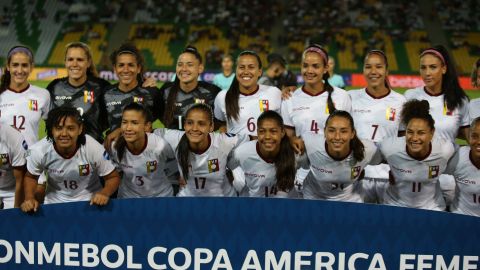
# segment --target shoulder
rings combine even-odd
[[[67,79],[67,77],[62,77],[64,78],[59,78],[55,79],[52,81],[47,85],[47,89],[51,89],[56,86],[56,85],[60,83],[64,83]]]
[[[416,87],[418,88],[409,89],[405,91],[404,95],[406,99],[412,99],[416,97],[421,95],[424,91],[423,92],[423,87]]]
[[[36,95],[37,95],[41,96],[50,98],[50,94],[47,89],[43,88],[33,85],[31,85],[29,90]]]
[[[29,147],[29,152],[33,153],[37,153],[42,156],[49,152],[49,151],[53,150],[53,145],[46,137],[44,138],[30,146]]]
[[[454,153],[455,149],[455,145],[449,140],[447,140],[440,138],[434,138],[432,141],[432,151],[437,151],[444,155],[450,156]]]
[[[331,94],[338,96],[345,97],[349,97],[349,95],[347,91],[338,87],[333,86],[333,93]]]
[[[198,83],[198,87],[201,88],[208,90],[208,91],[217,93],[221,91],[221,89],[217,86],[213,84],[203,81],[199,81]]]
[[[480,106],[480,98],[478,98],[470,100],[470,107],[475,107],[473,106],[477,107],[475,106]]]
[[[174,86],[174,82],[168,81],[170,82],[166,82],[161,86],[160,90],[167,90],[173,87]]]
[[[362,96],[365,92],[365,88],[361,88],[359,89],[354,89],[350,90],[347,92],[349,96],[353,98],[353,97],[357,97]]]
[[[118,91],[118,83],[116,84],[107,85],[105,89],[105,93],[110,93],[114,91]]]
[[[99,85],[102,88],[106,88],[110,86],[111,84],[106,80],[99,77],[89,76],[88,78],[88,82]]]
[[[382,153],[386,154],[398,152],[405,148],[405,136],[401,137],[391,136],[392,137],[387,137],[382,140],[379,144],[379,147],[382,152]]]

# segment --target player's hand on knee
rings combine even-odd
[[[38,209],[39,204],[37,200],[33,199],[27,199],[29,200],[25,200],[21,205],[21,210],[24,212],[32,212],[30,211],[36,212]]]
[[[105,195],[100,192],[98,192],[94,194],[90,202],[90,205],[94,205],[103,206],[108,204],[109,200],[109,196]]]

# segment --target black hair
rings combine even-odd
[[[471,130],[477,125],[480,123],[480,117],[476,117],[476,118],[472,120],[470,127],[471,127]]]
[[[18,45],[13,47],[8,51],[7,56],[7,62],[0,80],[0,94],[2,93],[9,88],[11,80],[11,76],[10,71],[8,71],[7,67],[10,63],[13,55],[17,53],[26,53],[30,60],[30,64],[33,65],[34,61],[34,58],[32,50],[29,47],[21,45]]]
[[[428,53],[438,58],[440,58],[433,53],[427,51],[431,50],[436,51],[442,55],[444,61],[440,59],[442,63],[446,66],[446,72],[442,76],[442,90],[447,108],[451,111],[459,107],[466,101],[468,102],[469,98],[459,84],[457,72],[454,63],[452,62],[448,52],[445,47],[441,45],[438,45],[431,48],[424,50],[421,55],[422,56]]]
[[[234,120],[238,120],[240,107],[239,106],[240,88],[238,80],[235,76],[226,94],[225,99],[226,114],[229,121]],[[262,68],[262,64],[261,60],[259,56],[256,52],[252,51],[242,51],[237,58],[237,64],[239,58],[246,55],[254,56],[257,60],[260,71]]]
[[[280,149],[278,155],[275,157],[274,162],[276,170],[276,177],[277,181],[276,185],[278,189],[284,191],[288,191],[292,189],[294,185],[295,176],[296,174],[295,155],[294,151],[290,143],[287,134],[282,139],[280,143]],[[257,122],[257,126],[261,126],[264,120],[272,120],[276,122],[279,127],[283,130],[284,128],[284,123],[282,118],[277,112],[269,110],[264,112],[258,117]]]
[[[143,75],[145,72],[145,61],[143,55],[135,45],[130,43],[124,43],[116,50],[110,55],[110,59],[113,66],[115,67],[117,60],[118,56],[124,54],[130,54],[134,56],[136,60],[138,66],[140,66],[140,72],[137,76],[137,80],[140,85],[143,81]]]
[[[430,107],[429,103],[425,100],[420,100],[414,99],[408,101],[403,105],[401,115],[401,121],[406,127],[411,120],[415,118],[418,119],[422,119],[427,122],[429,127],[433,130],[435,129],[435,122],[429,111]]]
[[[477,87],[477,88],[480,87],[477,82],[478,76],[478,71],[480,68],[480,57],[474,64],[471,75],[471,78],[472,86]]]
[[[79,112],[76,108],[64,106],[60,106],[49,111],[46,122],[45,122],[47,137],[48,140],[55,144],[54,138],[52,132],[53,128],[61,124],[64,124],[66,119],[69,117],[75,120],[76,123],[80,126],[82,126],[82,130],[81,134],[77,137],[77,146],[86,144],[86,138],[85,134],[86,130],[83,124],[83,119]]]
[[[354,137],[350,140],[349,144],[351,151],[352,149],[354,159],[357,161],[361,161],[364,159],[365,155],[365,148],[361,140],[358,138],[356,130],[354,125],[354,121],[352,117],[349,112],[341,110],[337,110],[335,111],[329,115],[325,123],[325,129],[327,129],[327,127],[332,118],[337,117],[341,117],[348,120],[350,124],[350,127],[354,133]]]
[[[140,112],[146,123],[151,122],[152,117],[150,112],[146,107],[141,104],[135,102],[131,102],[123,108],[122,116],[126,111],[133,111]],[[115,142],[115,148],[117,152],[117,157],[119,161],[121,161],[125,153],[126,145],[127,144],[123,135],[120,135]]]
[[[185,133],[181,138],[177,147],[176,152],[177,159],[181,169],[184,179],[187,180],[189,173],[189,157],[191,152],[189,143],[188,138]],[[208,115],[208,119],[211,121],[211,125],[213,125],[213,112],[211,108],[208,104],[200,103],[196,103],[189,108],[186,112],[184,118],[183,116],[184,121],[185,121],[190,112],[194,110],[200,110],[204,112]]]
[[[82,42],[74,42],[67,44],[65,51],[65,59],[66,61],[67,54],[69,49],[74,48],[82,48],[85,53],[87,57],[87,61],[90,61],[90,65],[87,70],[87,76],[98,77],[98,73],[94,64],[93,61],[92,53],[89,46],[86,44]]]
[[[330,113],[334,112],[336,109],[332,99],[332,94],[334,90],[333,88],[328,81],[328,80],[330,76],[329,72],[325,72],[322,78],[324,82],[324,88],[328,93],[327,102],[327,106]],[[318,50],[322,51],[325,57],[321,57],[323,61],[325,68],[328,64],[328,54],[326,50],[321,46],[317,44],[310,44],[305,50],[302,56],[302,62],[307,52],[316,52]]]
[[[162,121],[167,128],[171,123],[172,123],[174,115],[175,109],[175,105],[177,96],[180,89],[180,81],[178,77],[178,75],[176,75],[175,79],[172,86],[169,91],[167,98],[165,111],[164,112],[163,121]],[[180,55],[185,53],[189,53],[195,56],[195,58],[199,61],[200,65],[202,62],[202,58],[196,47],[188,45],[185,49],[184,49]]]
[[[285,58],[280,54],[276,53],[272,53],[267,56],[267,60],[270,67],[273,63],[277,63],[279,64],[283,67],[286,68],[287,64],[287,62]]]
[[[385,66],[387,72],[388,70],[388,60],[386,55],[382,50],[378,50],[374,49],[375,50],[371,50],[368,52],[367,53],[364,59],[364,62],[366,62],[367,58],[373,54],[381,56],[382,60],[383,59]],[[390,86],[387,75],[386,77],[385,75],[385,79],[384,84],[387,89],[390,89]]]

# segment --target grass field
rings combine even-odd
[[[479,98],[480,98],[480,91],[466,91],[466,92],[470,98],[470,99]],[[33,81],[32,84],[43,88],[46,88],[49,82],[50,81]],[[44,123],[45,122],[41,121],[39,131],[39,137],[42,138],[45,136],[45,130]],[[161,122],[157,121],[153,123],[154,128],[161,127],[163,126]],[[402,89],[394,89],[398,92],[402,94],[408,89],[404,88]],[[161,87],[163,83],[159,82],[157,87]],[[347,91],[349,89],[353,89],[353,87],[347,87]],[[462,144],[463,144],[463,141],[457,141]]]

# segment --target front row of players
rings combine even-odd
[[[84,201],[97,205],[106,205],[111,195],[118,189],[118,198],[173,196],[173,190],[167,175],[171,174],[167,165],[171,159],[177,159],[181,189],[177,196],[231,196],[266,197],[303,197],[307,199],[318,199],[363,202],[365,193],[361,183],[364,167],[388,162],[390,169],[390,182],[383,196],[383,203],[392,205],[435,210],[445,210],[445,204],[438,181],[439,176],[445,173],[452,174],[457,181],[457,192],[451,211],[473,215],[480,215],[478,186],[472,179],[480,179],[480,117],[472,121],[469,139],[470,145],[455,151],[456,146],[451,142],[435,137],[434,121],[429,112],[429,105],[427,101],[412,100],[405,103],[402,112],[402,121],[406,128],[404,137],[389,137],[376,144],[357,137],[353,120],[349,113],[341,110],[332,112],[326,120],[324,134],[305,133],[302,137],[306,150],[304,155],[297,157],[288,139],[281,116],[273,111],[266,111],[257,120],[258,139],[249,142],[249,136],[235,136],[228,133],[214,133],[212,108],[204,104],[195,104],[186,112],[183,131],[157,128],[152,134],[149,113],[142,105],[134,103],[126,106],[123,112],[121,127],[122,136],[113,144],[111,155],[96,141],[85,133],[83,121],[76,109],[63,107],[57,108],[50,112],[46,123],[47,137],[27,149],[26,144],[16,130],[3,124],[0,129],[0,162],[3,181],[0,196],[6,208],[20,207],[26,212],[38,210],[40,197],[36,193],[37,179],[43,172],[48,175],[45,203]]]

